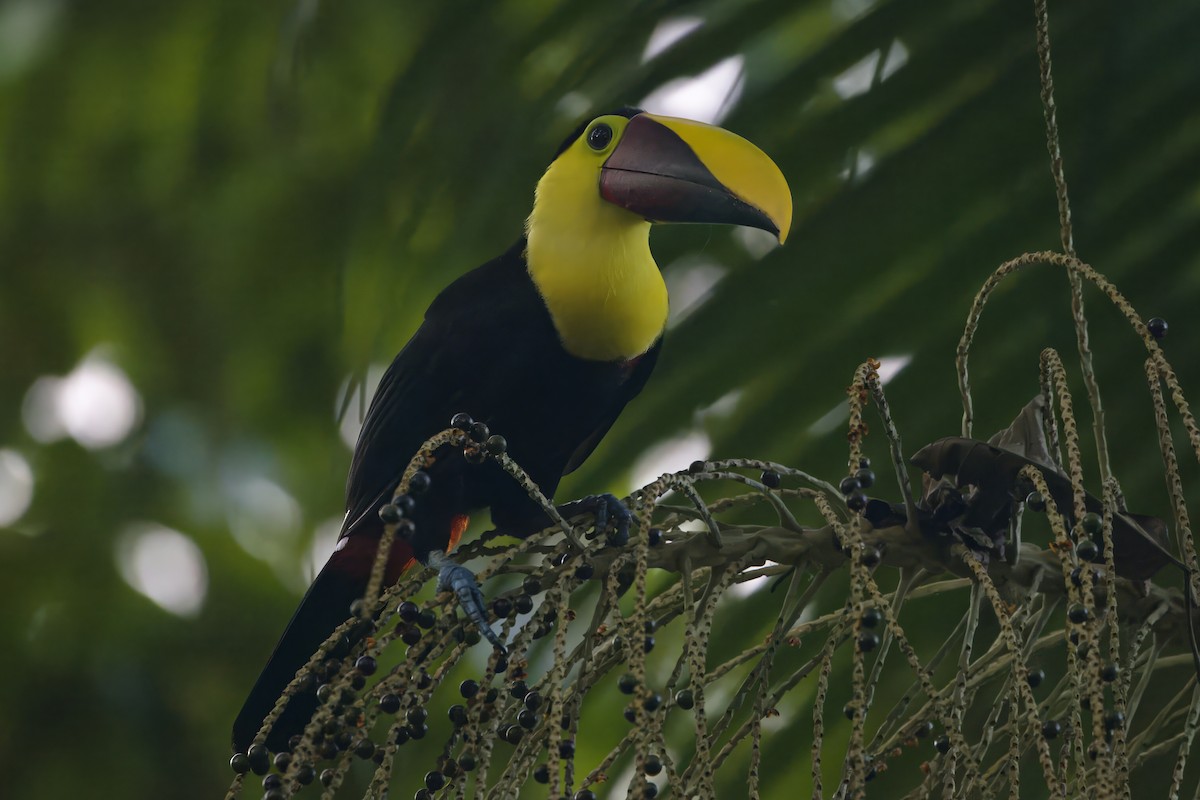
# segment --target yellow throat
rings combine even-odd
[[[666,287],[649,247],[650,223],[632,213],[602,200],[598,188],[600,163],[577,142],[554,161],[537,185],[533,210],[526,223],[528,272],[547,306],[565,350],[580,358],[604,361],[635,358],[649,349],[661,334],[667,321],[668,300]]]

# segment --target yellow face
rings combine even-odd
[[[759,227],[775,233],[782,244],[791,226],[792,204],[789,186],[777,166],[759,148],[743,138],[721,128],[689,120],[640,112],[631,118],[616,114],[596,117],[549,168],[547,176],[562,174],[584,185],[596,176],[602,199],[652,222],[711,222]]]
[[[537,185],[534,208],[527,222],[529,272],[549,310],[565,348],[576,356],[596,360],[630,359],[646,351],[661,334],[667,319],[667,291],[649,249],[650,222],[697,222],[745,225],[766,229],[784,240],[791,223],[791,198],[785,179],[772,161],[751,143],[729,132],[705,124],[641,112],[630,118],[617,114],[596,117],[553,162]]]
[[[629,120],[621,115],[606,115],[591,122],[582,134],[551,165],[537,185],[534,208],[527,222],[527,268],[549,311],[566,351],[580,358],[603,361],[635,358],[654,344],[665,326],[668,310],[666,286],[649,250],[649,223],[636,214],[604,201],[597,190],[604,162],[618,144]]]

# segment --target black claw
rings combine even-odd
[[[595,529],[598,534],[606,530],[608,525],[609,508],[602,495],[591,496],[587,498],[595,504],[594,516],[595,524]]]
[[[603,533],[611,523],[615,527],[609,537],[610,542],[617,546],[623,546],[628,542],[629,532],[634,518],[622,501],[610,493],[591,495],[558,507],[563,516],[569,519],[581,513],[590,513],[594,515],[596,534]]]
[[[612,494],[600,495],[601,505],[615,520],[615,531],[613,537],[614,545],[623,546],[628,542],[630,529],[633,518],[631,513],[625,505]]]
[[[452,563],[447,563],[440,567],[437,587],[439,591],[452,590],[457,597],[460,605],[467,616],[475,625],[483,636],[497,649],[503,653],[507,652],[503,644],[488,622],[484,598],[474,575],[467,567]]]
[[[595,525],[598,532],[606,530],[611,521],[615,528],[609,538],[611,543],[616,546],[624,546],[628,541],[632,519],[632,515],[623,503],[610,492],[585,498],[594,509]]]

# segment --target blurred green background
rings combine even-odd
[[[656,231],[653,244],[672,291],[673,321],[656,377],[562,494],[618,490],[706,455],[775,458],[836,482],[844,470],[843,387],[866,356],[885,358],[889,393],[908,453],[960,427],[953,354],[971,297],[996,264],[1023,251],[1058,247],[1057,213],[1044,142],[1031,4],[975,0],[711,0],[707,2],[318,2],[0,0],[0,565],[0,778],[6,797],[215,797],[228,782],[228,725],[336,530],[358,402],[339,429],[336,410],[353,374],[375,379],[442,286],[514,241],[553,148],[579,118],[625,103],[720,123],[757,143],[780,164],[796,196],[793,236],[782,250],[738,230],[685,228]],[[1060,119],[1080,255],[1118,283],[1141,313],[1172,323],[1165,347],[1189,390],[1200,388],[1195,301],[1200,280],[1200,6],[1190,0],[1069,2],[1051,5]],[[1037,390],[1037,353],[1047,344],[1074,358],[1065,277],[1047,267],[1007,283],[985,314],[972,365],[980,434],[1003,427]],[[1087,296],[1115,463],[1134,510],[1167,514],[1139,341],[1094,290]],[[767,796],[807,784],[807,744],[765,763]],[[938,609],[928,609],[931,642],[939,638]]]

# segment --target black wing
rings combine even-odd
[[[484,365],[496,365],[521,350],[519,337],[538,332],[539,299],[529,282],[523,261],[524,239],[502,255],[457,279],[438,295],[427,311],[424,322],[387,369],[375,393],[358,437],[347,480],[345,533],[372,516],[383,497],[391,492],[412,456],[429,437],[448,426],[451,417],[460,410],[471,413],[487,403],[487,386],[477,379]]]

